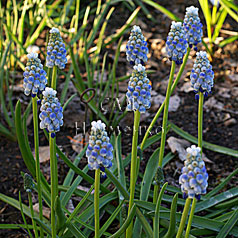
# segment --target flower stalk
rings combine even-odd
[[[33,97],[32,98],[33,115],[34,133],[34,142],[35,150],[36,168],[36,177],[38,194],[39,210],[39,216],[41,221],[43,221],[43,214],[42,197],[41,182],[40,173],[40,169],[39,150],[39,143],[38,124],[38,120],[37,101],[37,96]],[[43,232],[43,228],[40,228],[40,237],[43,238],[44,234]]]
[[[202,142],[203,136],[202,138],[203,130],[203,106],[204,96],[202,92],[199,92],[199,101],[198,116],[198,147],[200,147],[201,149],[201,153],[202,155]]]
[[[182,235],[186,222],[188,214],[190,208],[191,200],[190,198],[187,198],[185,204],[184,209],[182,215],[181,222],[180,220],[180,225],[178,229],[178,231],[176,237],[176,238],[180,238]]]
[[[57,66],[53,66],[52,75],[51,88],[54,88],[52,89],[56,90],[57,78]]]
[[[162,163],[164,154],[164,150],[166,137],[166,132],[168,117],[168,113],[169,101],[171,93],[171,88],[174,76],[175,67],[175,63],[173,60],[172,63],[169,80],[167,89],[165,103],[163,117],[162,131],[160,149],[159,158],[159,162],[158,166],[161,167],[162,167]],[[158,191],[159,189],[158,185],[154,185],[154,191],[153,202],[156,203],[158,195]]]
[[[55,207],[55,201],[57,194],[57,185],[58,187],[57,180],[57,162],[55,154],[56,153],[55,146],[55,138],[52,138],[51,134],[49,138],[50,152],[50,163],[51,181],[51,224],[52,234],[52,238],[56,238],[56,226]]]
[[[134,202],[134,196],[136,180],[137,164],[137,152],[138,138],[138,134],[140,119],[140,114],[139,110],[138,110],[134,112],[134,125],[133,130],[132,149],[131,158],[130,183],[130,195],[129,202],[128,217],[129,215],[131,210]],[[132,237],[133,226],[133,222],[132,221],[126,232],[126,237],[128,238]]]
[[[189,217],[188,224],[186,230],[185,238],[188,238],[189,236],[190,231],[191,229],[192,221],[195,210],[197,200],[198,199],[194,197],[193,200],[191,209]]]
[[[35,237],[36,238],[40,237],[38,236],[38,232],[35,220],[33,219],[34,217],[34,213],[32,200],[32,196],[31,192],[28,192],[28,197],[30,210],[32,218],[32,223],[34,231]],[[42,237],[44,237],[43,230],[42,231]],[[41,233],[41,230],[40,231]]]
[[[99,232],[100,227],[99,218],[99,200],[100,184],[100,169],[96,169],[95,172],[95,184],[94,199],[94,203],[95,217],[94,215],[95,219],[95,238],[99,238],[100,237]]]

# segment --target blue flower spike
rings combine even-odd
[[[212,65],[211,65],[209,60],[208,59],[207,54],[205,51],[201,51],[196,53],[196,59],[191,72],[190,77],[191,81],[191,85],[194,90],[195,94],[196,92],[195,98],[199,100],[199,91],[203,93],[206,98],[210,93],[214,83],[213,78],[214,80],[214,73],[212,69]]]
[[[181,184],[181,189],[184,198],[192,198],[196,197],[199,201],[201,194],[206,194],[206,190],[208,185],[207,180],[208,182],[208,176],[205,165],[204,161],[202,160],[200,147],[196,147],[195,145],[190,146],[192,147],[187,148],[187,157],[184,163],[184,167],[182,169],[182,173],[179,178],[179,184]]]
[[[53,68],[53,66],[58,66],[59,69],[64,69],[67,62],[65,45],[63,42],[61,35],[60,37],[60,32],[58,29],[58,28],[53,27],[50,31],[49,41],[47,46],[47,50],[46,65],[48,68]]]
[[[89,139],[89,144],[86,152],[86,156],[88,160],[88,165],[89,169],[93,170],[100,169],[101,170],[103,175],[104,175],[105,168],[109,168],[112,166],[113,152],[113,147],[110,143],[110,140],[107,134],[106,127],[106,125],[99,120],[97,121],[93,121],[91,124],[91,133]]]
[[[140,64],[133,67],[134,69],[130,78],[128,85],[128,90],[126,94],[127,98],[127,111],[134,111],[138,110],[142,113],[146,113],[146,109],[149,109],[151,105],[151,90],[152,88],[150,84],[150,80],[147,77],[147,75],[145,71],[145,67]]]
[[[186,13],[183,24],[184,29],[186,37],[186,39],[188,43],[190,48],[192,48],[194,45],[194,50],[197,50],[197,44],[201,42],[202,41],[203,33],[202,26],[203,28],[202,22],[201,24],[200,19],[198,13],[198,8],[192,6],[186,8]]]
[[[33,98],[34,97],[38,94],[39,96],[44,89],[45,89],[47,82],[46,73],[43,69],[43,64],[42,66],[41,61],[38,57],[38,54],[36,53],[31,53],[27,55],[27,61],[24,73],[23,74],[23,78],[24,76],[23,82],[24,92],[27,96],[31,94]]]
[[[44,92],[43,90],[43,100],[42,100],[40,109],[41,113],[39,115],[40,120],[41,120],[40,124],[40,128],[48,130],[51,134],[51,137],[54,138],[56,134],[56,132],[60,131],[60,128],[63,124],[63,108],[62,108],[58,98],[56,96],[57,92],[51,88],[47,87],[46,88]]]
[[[143,35],[139,26],[133,26],[133,27],[130,34],[129,40],[126,46],[126,54],[128,62],[132,65],[136,65],[140,64],[144,65],[148,58],[147,57],[148,51],[149,53],[147,46],[147,41],[146,43],[145,38]]]
[[[179,65],[183,63],[183,58],[187,51],[187,46],[188,46],[185,34],[184,29],[181,22],[177,22],[173,21],[171,27],[170,31],[167,38],[166,45],[166,52],[168,57],[171,61],[175,61],[176,64]]]

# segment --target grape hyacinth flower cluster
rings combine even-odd
[[[191,86],[193,87],[195,94],[196,92],[195,98],[198,99],[199,99],[199,91],[203,93],[206,98],[211,92],[211,89],[213,86],[214,73],[212,69],[212,66],[209,61],[207,57],[207,55],[205,51],[201,51],[196,53],[196,59],[192,69],[190,77],[191,81]]]
[[[168,58],[172,61],[176,61],[175,62],[177,65],[182,64],[184,55],[186,54],[187,50],[187,46],[188,46],[184,29],[181,22],[177,22],[173,21],[171,27],[170,31],[167,38],[166,45],[166,50]]]
[[[94,170],[101,168],[100,169],[104,172],[105,167],[106,168],[110,168],[112,166],[113,152],[113,147],[107,134],[106,127],[106,125],[99,120],[97,121],[93,121],[91,124],[91,133],[89,139],[89,144],[86,153],[86,155],[88,159],[88,165],[89,169]]]
[[[194,47],[195,45],[194,50],[198,50],[197,49],[196,45],[202,41],[203,32],[202,29],[203,26],[198,15],[198,8],[197,8],[193,6],[186,8],[186,13],[183,24],[187,42],[188,42],[190,48]]]
[[[147,56],[148,52],[147,44],[139,26],[133,26],[133,27],[130,34],[129,40],[126,46],[126,52],[128,63],[129,61],[131,65],[136,65],[140,64],[144,65],[147,60]]]
[[[57,66],[61,69],[64,69],[67,62],[65,45],[63,42],[62,38],[58,29],[53,27],[50,31],[49,42],[47,46],[47,50],[46,65],[48,68],[53,68],[53,66]]]
[[[63,124],[63,109],[57,97],[56,96],[56,90],[51,89],[53,88],[46,87],[45,91],[43,93],[43,99],[41,103],[40,113],[39,117],[41,121],[40,124],[40,128],[42,129],[46,128],[51,134],[51,137],[54,138],[56,132],[60,131],[60,126],[64,125]]]
[[[150,81],[147,77],[147,75],[145,71],[145,67],[140,64],[134,66],[134,71],[133,69],[132,75],[128,84],[128,90],[126,94],[128,103],[127,108],[128,111],[134,111],[139,110],[139,112],[143,113],[148,109],[150,108],[151,104],[150,100],[151,98],[151,88]]]
[[[23,82],[24,92],[27,96],[31,94],[33,96],[31,97],[35,97],[38,93],[40,95],[45,88],[47,83],[46,73],[43,69],[43,65],[42,65],[37,53],[31,53],[27,55],[27,62],[24,73],[23,74],[24,77]]]
[[[206,194],[206,189],[208,185],[207,181],[208,179],[208,173],[207,175],[205,164],[201,157],[201,148],[194,145],[190,146],[192,147],[187,148],[187,157],[184,163],[184,167],[182,169],[182,176],[181,174],[179,178],[179,182],[181,185],[181,190],[185,199],[187,197],[192,198],[197,197],[195,198],[200,199],[201,194]]]

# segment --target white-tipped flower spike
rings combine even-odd
[[[147,61],[147,57],[148,51],[147,44],[139,26],[133,26],[133,27],[130,34],[129,40],[126,46],[126,51],[127,59],[130,63],[132,65],[136,65],[140,64],[145,65],[143,64]]]
[[[127,98],[127,110],[130,111],[134,111],[138,110],[142,113],[143,113],[148,109],[150,108],[151,104],[150,99],[151,101],[151,88],[150,81],[147,77],[147,75],[145,71],[145,67],[140,64],[134,66],[134,71],[133,69],[132,75],[128,84],[128,90],[126,94]]]
[[[184,55],[186,54],[188,45],[187,43],[185,34],[184,29],[181,22],[177,22],[173,21],[171,27],[170,31],[167,38],[166,45],[166,50],[168,58],[172,61],[176,61],[175,62],[177,65],[182,64]]]
[[[207,181],[208,179],[208,173],[207,175],[205,164],[201,157],[201,150],[200,148],[195,146],[195,145],[190,146],[192,147],[187,148],[187,157],[184,163],[184,167],[182,169],[182,173],[179,178],[179,184],[181,184],[181,189],[183,193],[183,197],[186,198],[188,197],[191,198],[197,197],[195,198],[200,199],[201,194],[206,194],[206,189],[208,185]]]
[[[99,169],[99,168],[104,172],[105,167],[106,168],[110,168],[112,166],[113,152],[113,146],[110,144],[110,140],[107,134],[106,129],[106,125],[99,120],[97,121],[93,121],[91,124],[91,133],[89,139],[89,144],[86,153],[86,155],[88,159],[88,165],[89,169],[94,170]]]
[[[53,27],[50,31],[49,41],[47,46],[47,50],[46,65],[48,68],[53,68],[53,66],[57,66],[61,69],[64,69],[67,62],[65,45],[63,42],[62,38],[58,29]]]
[[[24,92],[27,96],[31,94],[33,96],[31,97],[35,97],[37,94],[41,94],[41,92],[45,89],[47,82],[46,73],[43,69],[43,65],[42,65],[37,53],[31,53],[27,55],[27,62],[24,73],[23,74],[24,78],[23,82]]]
[[[46,129],[51,133],[51,137],[54,138],[56,132],[60,131],[60,126],[64,125],[63,124],[63,110],[59,101],[57,97],[56,96],[57,92],[51,88],[47,87],[43,93],[43,99],[41,103],[40,113],[39,117],[41,121],[40,124],[40,128],[42,129]]]
[[[193,6],[186,8],[186,13],[183,24],[185,33],[186,35],[186,39],[191,49],[195,45],[194,50],[198,50],[197,49],[196,45],[202,41],[203,32],[202,30],[202,26],[203,26],[200,20],[198,13],[198,8],[197,8]]]
[[[210,63],[208,59],[207,54],[205,51],[201,51],[196,53],[196,59],[192,69],[190,77],[191,81],[191,86],[193,87],[195,94],[196,92],[195,98],[198,99],[199,99],[199,95],[198,93],[199,91],[203,92],[204,96],[206,97],[211,93],[211,89],[213,86],[214,73],[212,69],[212,65]]]

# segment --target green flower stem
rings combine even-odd
[[[162,167],[162,163],[164,154],[164,150],[166,137],[166,130],[168,118],[168,113],[169,101],[171,93],[171,88],[174,76],[175,67],[175,63],[173,60],[172,63],[169,80],[166,95],[164,109],[163,118],[162,129],[161,140],[159,157],[159,161],[158,166],[161,167]],[[154,185],[153,203],[156,203],[158,195],[159,188],[158,185]]]
[[[204,96],[202,92],[199,92],[199,101],[198,116],[198,147],[200,147],[201,148],[201,152],[202,154],[202,140],[203,128],[202,124],[203,126],[203,106]]]
[[[32,218],[32,223],[35,235],[36,238],[40,237],[38,236],[38,232],[35,220],[33,219],[34,215],[33,205],[32,200],[32,195],[30,191],[28,194],[29,205]]]
[[[55,91],[56,90],[57,76],[57,66],[53,66],[52,78],[51,83],[51,89],[52,87]]]
[[[164,150],[166,137],[166,130],[168,118],[168,114],[169,102],[172,82],[173,82],[175,67],[175,63],[173,60],[172,63],[170,75],[167,89],[165,103],[163,117],[162,132],[161,137],[161,141],[159,157],[159,166],[162,167],[162,163],[164,154]]]
[[[192,221],[195,210],[197,199],[195,198],[193,198],[193,201],[189,217],[188,224],[186,230],[185,238],[189,238],[190,228],[191,230]]]
[[[143,150],[145,143],[152,129],[159,117],[165,105],[165,101],[164,101],[158,110],[152,121],[147,130],[144,137],[142,142],[141,145],[141,149]],[[183,72],[188,59],[189,54],[190,54],[191,49],[189,46],[187,49],[187,52],[185,56],[182,64],[180,68],[176,78],[173,84],[171,89],[170,94],[171,95],[175,89],[181,77]]]
[[[53,139],[50,134],[49,138],[50,138],[49,144],[50,142],[50,160],[51,180],[51,220],[52,234],[52,238],[55,238],[56,236],[56,223],[55,205],[55,200],[58,193],[58,170],[57,166],[56,149],[56,138]],[[51,89],[52,87],[55,91],[56,90],[57,78],[57,66],[53,66],[52,76],[51,83]]]
[[[39,216],[41,221],[43,221],[43,217],[42,200],[42,193],[41,184],[40,173],[40,169],[39,150],[39,143],[38,124],[38,118],[37,101],[37,97],[36,95],[33,99],[32,97],[33,118],[34,130],[34,138],[35,154],[36,164],[35,162],[36,172],[36,177],[38,194],[39,210]],[[40,237],[42,238],[44,237],[43,228],[40,228]]]
[[[100,227],[99,220],[99,199],[100,183],[100,169],[96,169],[95,174],[95,185],[94,198],[94,202],[95,218],[95,238],[99,238],[100,237],[99,228]]]
[[[140,119],[140,113],[138,110],[134,112],[134,119],[133,136],[132,143],[131,162],[130,181],[130,195],[129,202],[128,217],[129,215],[131,210],[134,202],[134,194],[135,190],[136,178],[137,170],[136,172],[137,166],[137,152],[138,138],[138,134]],[[131,238],[132,237],[133,225],[133,220],[126,231],[126,236],[127,238]]]
[[[50,154],[50,162],[51,180],[51,224],[52,234],[52,238],[56,238],[56,226],[55,209],[55,202],[57,194],[58,187],[57,180],[58,180],[57,177],[58,176],[57,171],[57,164],[56,155],[55,142],[55,138],[51,138],[51,132],[49,136]]]
[[[183,230],[184,229],[188,214],[191,202],[191,199],[189,198],[187,198],[186,201],[183,212],[182,217],[180,223],[180,227],[179,225],[178,231],[176,237],[176,238],[180,238],[182,236]]]

